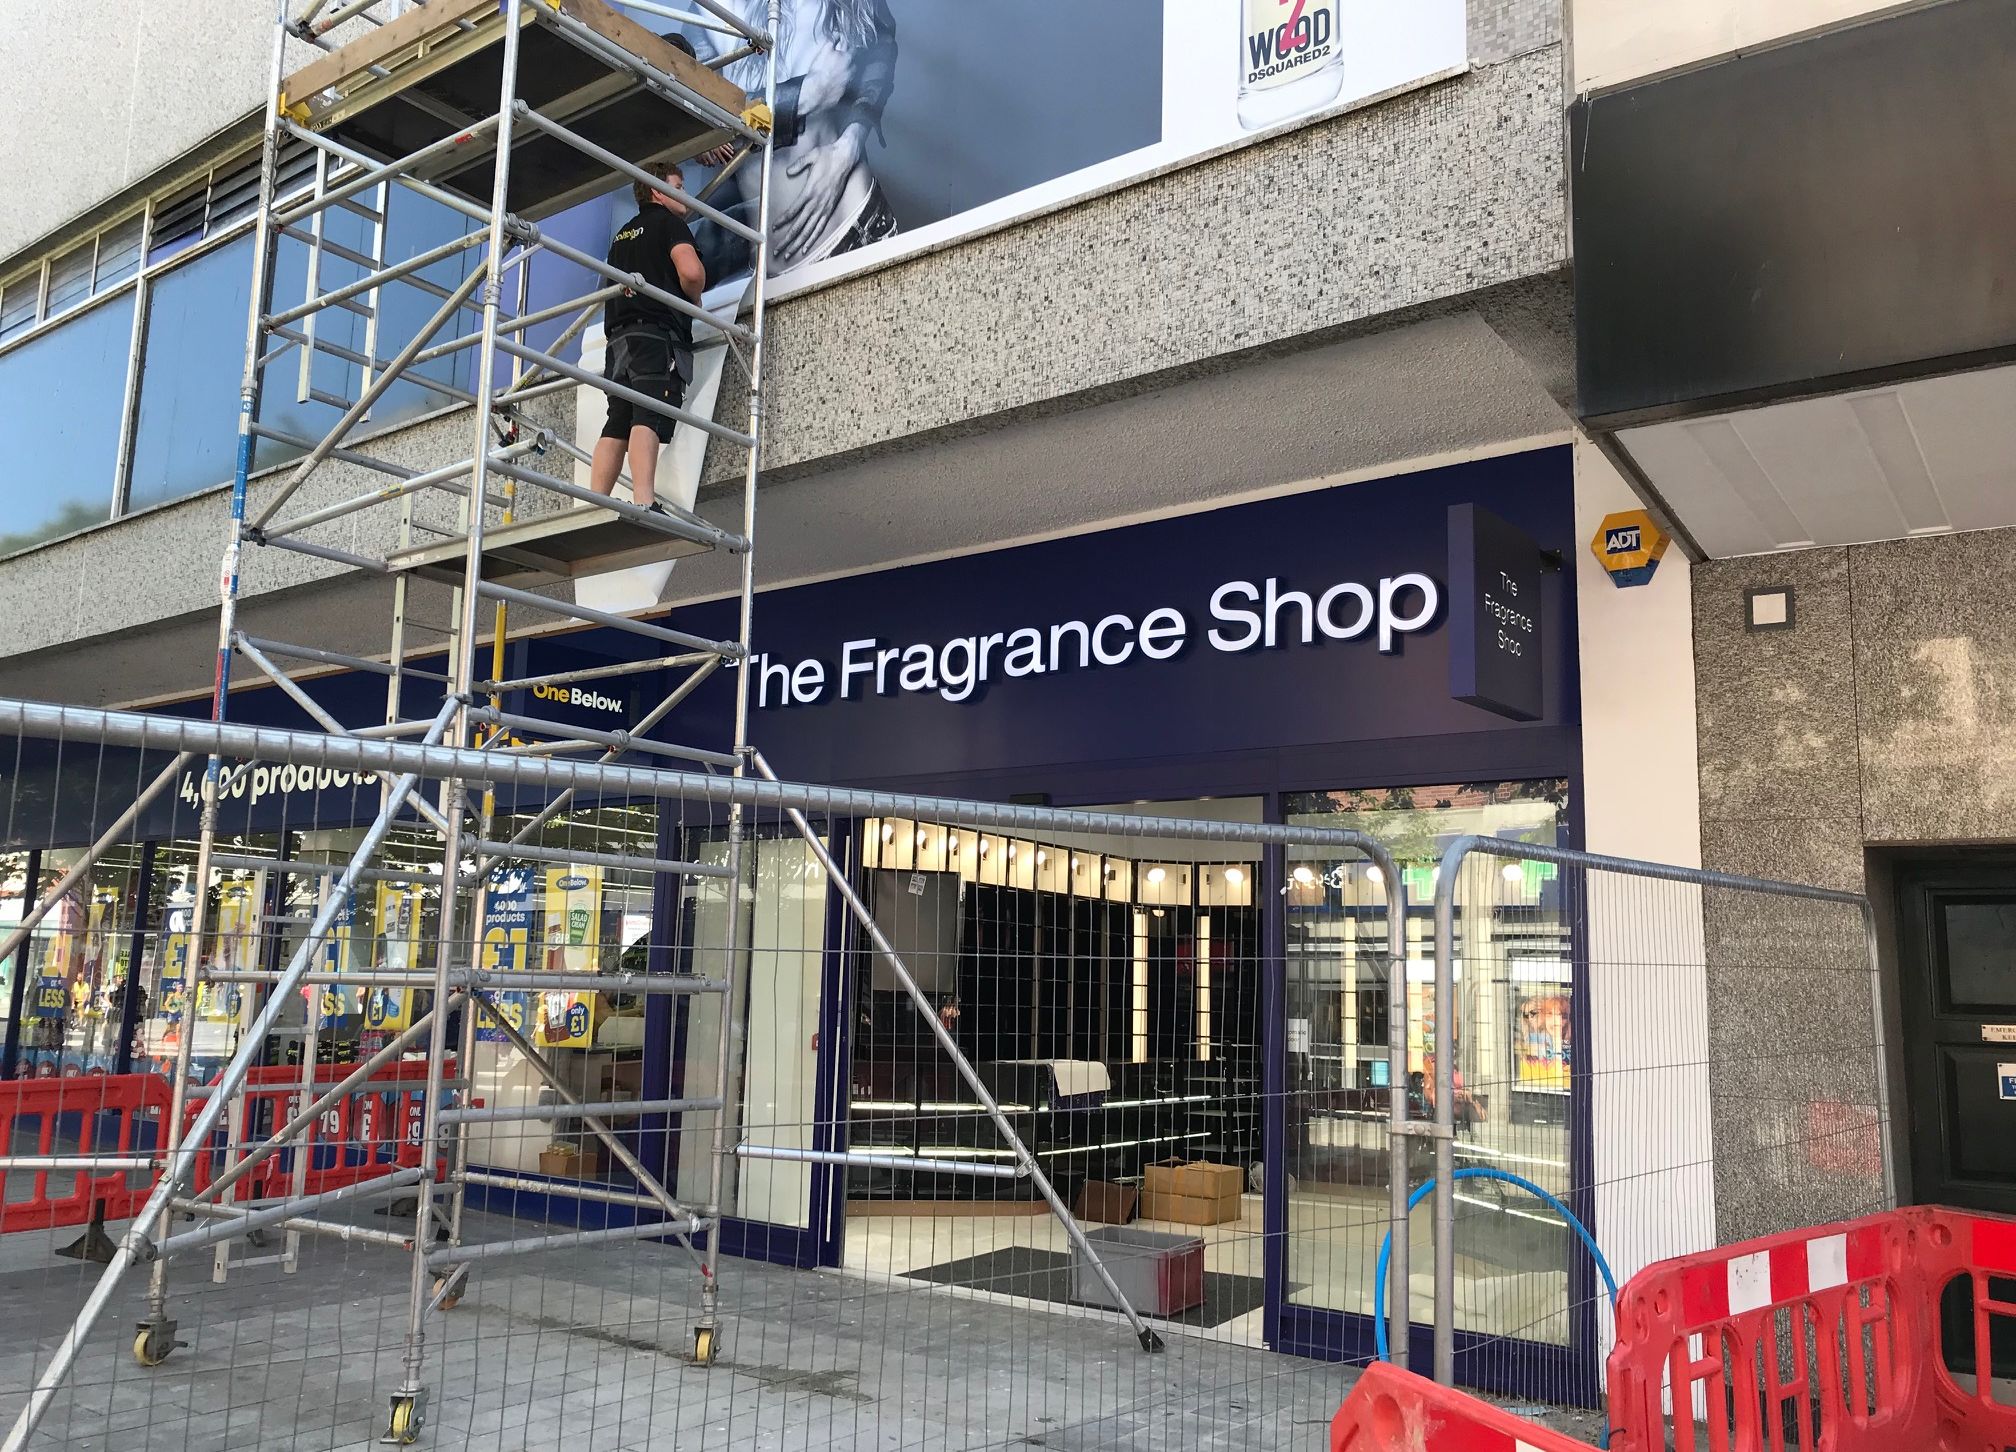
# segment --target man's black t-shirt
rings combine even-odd
[[[626,273],[635,273],[654,286],[674,296],[685,296],[670,256],[674,246],[695,243],[687,224],[663,205],[651,204],[643,208],[617,231],[607,254],[608,263]],[[638,326],[667,327],[681,348],[691,350],[691,319],[642,294],[624,294],[606,301],[603,326],[607,335]]]

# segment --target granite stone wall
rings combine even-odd
[[[1870,845],[2005,842],[2016,836],[2016,573],[2016,530],[2003,529],[1702,563],[1692,571],[1704,867],[1863,892]],[[1764,911],[1733,896],[1710,894],[1707,903],[1719,1231],[1724,1240],[1821,1218],[1814,1203],[1851,1210],[1866,1186],[1866,1164],[1826,1153],[1829,1136],[1811,1119],[1828,1105],[1874,1103],[1870,985],[1847,969],[1861,954],[1851,925],[1813,909]],[[1746,629],[1746,589],[1791,586],[1797,612],[1791,629],[1756,632]]]

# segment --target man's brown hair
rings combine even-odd
[[[675,162],[647,163],[642,169],[663,180],[675,182],[683,177],[680,168]],[[652,205],[653,190],[663,190],[647,187],[642,181],[633,181],[633,195],[639,209]]]

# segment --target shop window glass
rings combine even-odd
[[[484,967],[595,975],[648,972],[653,928],[653,877],[649,872],[593,863],[527,862],[501,865],[486,881],[481,903],[480,960]],[[613,985],[606,993],[578,985],[501,995],[498,1006],[507,1022],[539,1049],[547,1066],[583,1101],[608,1103],[637,1099],[643,1095],[650,999]],[[508,1122],[470,1126],[471,1162],[504,1172],[597,1180],[628,1180],[603,1143],[576,1120]],[[586,854],[656,856],[655,806],[598,805],[547,822],[531,840],[543,847]],[[485,1012],[476,1018],[471,1090],[488,1105],[513,1106],[551,1102],[553,1093],[537,1069]],[[648,1165],[662,1164],[662,1136],[650,1135],[657,1119],[617,1112],[605,1117],[627,1149]],[[495,836],[507,840],[523,828],[527,816],[499,820]]]
[[[50,1078],[113,1072],[120,1066],[126,996],[132,985],[131,937],[140,902],[140,848],[122,845],[109,851],[80,883],[55,905],[32,933],[25,965],[18,1071],[23,1076]],[[50,889],[82,857],[82,849],[58,849],[41,854],[42,879],[29,892],[30,903]],[[141,1017],[137,1004],[132,1016],[136,1034]],[[21,899],[14,899],[17,923]]]
[[[1258,860],[1211,843],[1212,857],[1190,856],[1188,843],[1124,837],[1031,839],[886,817],[863,824],[860,881],[871,911],[928,1001],[923,1009],[884,959],[865,947],[852,964],[849,1144],[899,1158],[939,1162],[1012,1160],[1014,1152],[932,1030],[934,1014],[993,1093],[1018,1137],[1068,1186],[1094,1182],[1102,1193],[1142,1193],[1142,1221],[1231,1227],[1211,1233],[1207,1271],[1241,1278],[1242,1294],[1260,1291],[1257,1238],[1260,1202],[1246,1193],[1262,1155],[1260,895]],[[1034,1200],[1030,1183],[935,1170],[875,1169],[848,1173],[850,1201]],[[1168,1160],[1209,1161],[1215,1168],[1192,1178],[1193,1195],[1150,1182],[1150,1168]],[[942,1262],[926,1236],[898,1236],[893,1268],[906,1272]],[[1226,802],[1227,820],[1259,820],[1260,803]],[[890,1247],[873,1248],[850,1228],[850,1254],[882,1257]],[[1180,816],[1193,804],[1163,802],[1150,810]]]
[[[245,236],[158,276],[152,290],[129,499],[132,509],[162,503],[230,481],[235,462],[238,398],[251,284],[253,238]],[[363,387],[363,367],[329,350],[332,346],[363,357],[375,353],[367,319],[341,307],[327,307],[313,316],[316,349],[304,398],[298,347],[276,357],[264,373],[258,416],[263,424],[314,441],[331,429]],[[385,254],[388,265],[465,232],[475,224],[453,210],[395,188]],[[390,358],[414,336],[441,299],[396,282],[379,289],[375,357]],[[282,237],[276,246],[271,305],[279,312],[308,297],[310,248],[297,238]],[[450,398],[418,382],[401,380],[378,401],[362,427],[390,425],[442,406]],[[364,256],[372,251],[371,221],[338,206],[323,213],[324,238]],[[474,375],[473,349],[422,364],[419,375],[467,388]],[[325,249],[315,282],[318,294],[359,280],[368,268]],[[478,247],[424,269],[422,277],[450,287],[481,261]],[[303,452],[295,445],[262,438],[256,445],[255,468],[277,467]],[[466,311],[436,336],[439,342],[474,331],[477,315]],[[289,325],[304,332],[308,319]]]
[[[251,241],[244,238],[158,276],[149,289],[149,314],[127,506],[137,510],[230,480],[235,456],[238,400],[250,287]]]
[[[391,187],[385,260],[389,266],[476,230],[480,224],[463,214],[402,187]],[[380,357],[391,357],[420,331],[444,300],[429,292],[400,282],[379,288],[381,314],[377,352]],[[471,346],[420,365],[408,375],[437,380],[473,392],[479,351]],[[390,390],[374,418],[389,419],[430,411],[450,401],[449,397],[404,379]],[[422,269],[417,276],[442,288],[453,288],[481,266],[485,248],[479,242]],[[473,334],[481,328],[479,314],[464,307],[437,332],[430,346]]]
[[[92,308],[0,356],[0,435],[8,439],[9,463],[0,487],[0,556],[107,520],[111,510],[133,307],[131,292]]]
[[[410,880],[362,882],[344,898],[312,966],[314,972],[339,975],[377,970],[432,972],[439,956],[441,850],[438,838],[423,828],[400,826],[390,831],[372,863],[375,868],[411,875]],[[269,1062],[299,1064],[312,1046],[318,1063],[347,1065],[369,1055],[431,1007],[432,991],[338,983],[317,984],[290,999],[276,1022],[268,1048]],[[330,866],[329,874],[287,873],[277,893],[277,912],[270,931],[272,967],[288,964],[336,887],[337,870],[349,863],[367,828],[360,826],[297,831],[289,835],[289,858]],[[460,895],[458,911],[467,913],[469,894]]]
[[[251,971],[273,966],[268,952],[277,884],[268,872],[213,868],[206,883],[196,881],[198,842],[191,838],[162,843],[156,851],[139,972],[145,1018],[134,1066],[172,1074],[184,1034],[189,1036],[193,1078],[198,1082],[211,1081],[237,1047],[261,1000],[256,986],[204,981],[192,1005],[189,990],[189,965],[200,961],[207,971]],[[280,842],[276,833],[230,839],[220,850],[249,855],[275,856]],[[192,936],[199,892],[204,898],[204,932],[200,945]]]
[[[1370,1314],[1378,1243],[1388,1227],[1389,994],[1404,990],[1407,1010],[1407,1096],[1417,1117],[1433,1114],[1433,907],[1437,862],[1446,843],[1465,833],[1559,846],[1566,821],[1567,783],[1546,780],[1309,793],[1288,798],[1289,823],[1357,830],[1380,839],[1397,858],[1407,892],[1406,957],[1397,976],[1386,964],[1388,917],[1384,884],[1361,857],[1303,848],[1288,849],[1287,926],[1289,1298],[1298,1304]],[[1462,870],[1457,917],[1456,1165],[1509,1169],[1564,1197],[1569,1193],[1572,929],[1552,866],[1473,857]],[[1457,1325],[1465,1331],[1566,1344],[1570,1235],[1557,1215],[1511,1188],[1466,1184],[1458,1194]],[[1431,1317],[1431,1224],[1425,1211],[1413,1220],[1413,1317]],[[1416,1184],[1433,1172],[1426,1140],[1411,1175]]]
[[[0,940],[4,940],[21,921],[33,898],[28,873],[30,862],[28,852],[0,852]],[[26,944],[0,962],[0,1031],[12,1022],[14,1013],[14,995],[17,979],[26,967],[28,951]],[[23,982],[24,1008],[27,1006]]]

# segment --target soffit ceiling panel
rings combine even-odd
[[[1725,414],[1678,420],[1621,430],[1616,437],[1688,532],[1711,558],[2016,525],[2016,367],[2003,367]]]

